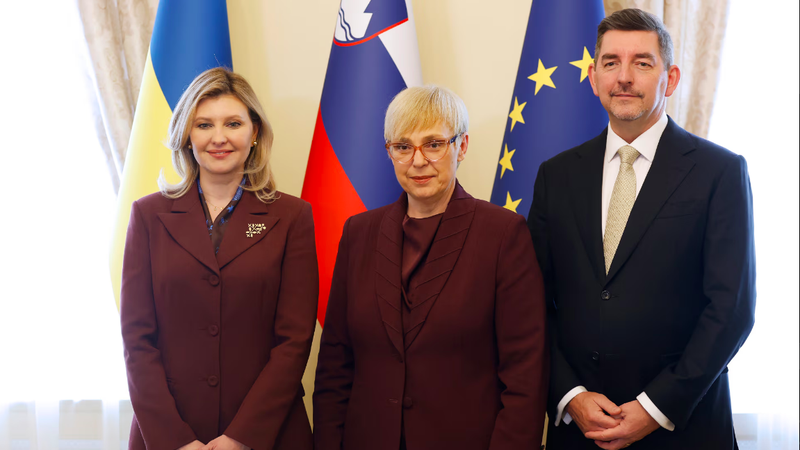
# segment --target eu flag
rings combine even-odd
[[[603,4],[601,0],[533,0],[508,119],[490,202],[527,216],[530,209],[535,178],[541,163],[557,154],[580,144],[598,135],[607,124],[609,117],[593,93],[588,78],[588,69],[595,48],[597,26],[604,17]]]

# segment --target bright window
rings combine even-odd
[[[798,305],[800,297],[798,290],[798,169],[800,145],[798,138],[798,2],[794,0],[755,3],[742,0],[732,0],[716,100],[708,139],[746,157],[748,165],[754,200],[757,285],[756,323],[750,337],[730,366],[733,413],[764,413],[798,415]]]

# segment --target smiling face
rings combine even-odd
[[[231,94],[201,100],[196,109],[194,119],[191,126],[190,139],[194,156],[198,164],[201,177],[225,177],[240,178],[244,170],[244,166],[258,131],[254,126],[250,118],[247,107],[237,98]]]
[[[603,35],[602,46],[596,57],[596,64],[590,65],[590,81],[594,92],[608,112],[612,127],[629,127],[634,125],[644,131],[657,122],[666,109],[666,98],[671,96],[677,86],[680,75],[677,66],[666,68],[661,57],[657,33],[649,31],[629,31],[611,30]]]
[[[408,195],[408,215],[412,217],[424,217],[444,212],[455,187],[456,171],[458,163],[464,159],[468,145],[468,135],[464,134],[458,146],[459,140],[449,146],[445,156],[435,162],[427,161],[418,150],[410,163],[402,163],[392,160],[397,180]],[[424,129],[419,129],[393,140],[397,142],[407,142],[414,145],[419,146],[432,140],[448,140],[454,136],[451,129],[443,124]]]

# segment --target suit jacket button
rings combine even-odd
[[[592,360],[597,361],[599,360],[600,356],[599,352],[595,352],[597,351],[593,352],[592,353],[592,357],[591,355]]]
[[[219,327],[215,325],[211,325],[208,327],[208,331],[210,335],[215,336],[217,335],[219,331]]]
[[[210,386],[214,387],[218,385],[219,380],[217,376],[212,376],[209,376],[207,380],[209,386]]]
[[[408,409],[412,407],[413,405],[413,399],[407,396],[403,398],[403,407],[406,409]]]
[[[210,275],[208,279],[208,282],[213,286],[217,286],[219,283],[219,278],[215,275]]]
[[[609,300],[611,297],[610,291],[604,290],[601,293],[601,299],[604,300]]]

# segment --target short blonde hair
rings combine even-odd
[[[199,167],[190,147],[190,132],[198,104],[206,99],[227,95],[235,96],[248,108],[250,119],[258,130],[256,138],[257,145],[252,148],[245,162],[244,173],[247,177],[246,190],[254,192],[261,202],[268,203],[276,199],[276,185],[269,161],[274,137],[272,128],[253,89],[243,77],[225,68],[219,67],[207,70],[196,77],[182,95],[175,108],[168,129],[167,147],[171,149],[173,167],[181,178],[180,182],[174,185],[167,183],[162,170],[158,180],[159,187],[163,195],[169,198],[179,198],[190,190],[199,173]]]
[[[426,85],[419,87],[410,87],[398,93],[389,105],[386,114],[384,128],[384,137],[386,142],[390,142],[415,131],[434,127],[441,124],[447,126],[458,136],[468,131],[469,121],[467,110],[465,105],[461,98],[447,88],[431,85]]]

